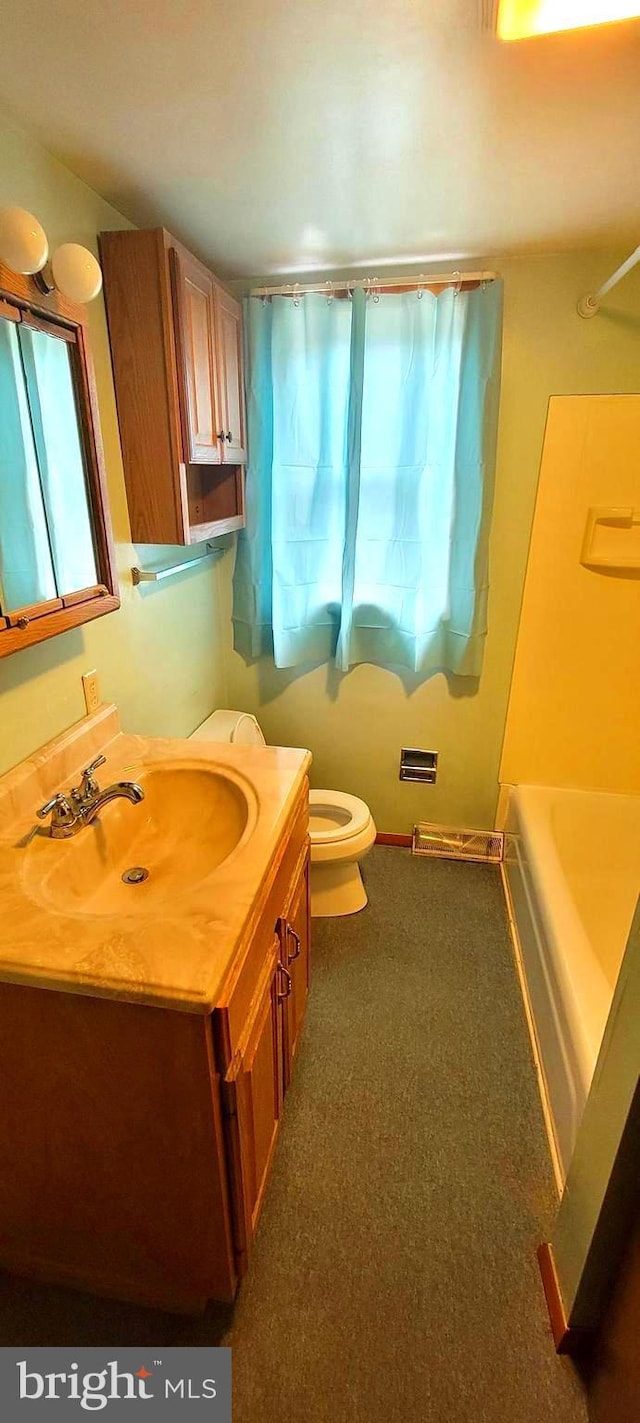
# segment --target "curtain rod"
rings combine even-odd
[[[346,279],[337,281],[328,280],[321,283],[289,283],[282,285],[256,287],[251,289],[250,296],[263,297],[282,295],[293,297],[307,293],[322,293],[329,295],[339,292],[347,292],[359,288],[374,292],[383,292],[390,288],[397,287],[413,290],[427,289],[433,286],[491,282],[499,278],[495,271],[454,271],[445,273],[420,274],[418,277],[412,276],[385,278]]]

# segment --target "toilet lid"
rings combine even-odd
[[[317,844],[349,838],[358,834],[367,826],[371,818],[369,807],[359,798],[336,791],[319,789],[310,791],[309,798],[310,809],[309,830],[311,841]]]

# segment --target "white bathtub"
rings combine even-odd
[[[533,786],[519,786],[511,790],[507,814],[504,877],[514,925],[514,935],[541,1074],[547,1124],[551,1132],[559,1186],[565,1178],[602,1038],[640,887],[640,797]]]

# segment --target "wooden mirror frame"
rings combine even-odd
[[[46,329],[48,322],[54,329],[63,327],[73,333],[74,362],[74,378],[80,434],[85,464],[89,509],[93,530],[99,583],[73,593],[0,614],[0,658],[33,645],[119,608],[120,602],[94,371],[88,336],[85,309],[69,301],[56,291],[47,295],[41,294],[32,277],[15,274],[0,262],[0,316],[9,314],[5,306],[27,312]]]

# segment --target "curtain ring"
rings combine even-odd
[[[325,286],[327,293],[327,304],[329,307],[334,299],[334,292],[333,283],[329,280],[326,281]]]
[[[373,277],[371,284],[371,289],[373,293],[373,300],[375,304],[379,304],[380,295],[376,288],[377,284],[379,280],[377,277]]]
[[[295,283],[293,286],[293,303],[294,307],[299,308],[300,306],[300,296],[299,283]]]
[[[418,301],[422,299],[424,294],[423,281],[422,274],[418,280],[417,297]]]
[[[454,291],[453,293],[455,299],[460,293],[462,285],[462,279],[461,274],[458,270],[453,272],[453,277],[457,279],[454,287]]]

